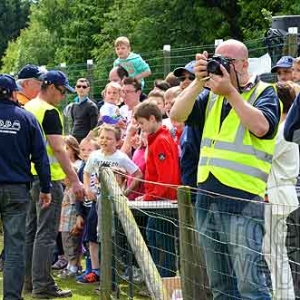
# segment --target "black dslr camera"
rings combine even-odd
[[[223,74],[220,68],[220,65],[223,65],[229,74],[230,72],[230,66],[231,60],[218,55],[215,55],[213,56],[206,61],[208,61],[207,68],[207,72],[210,73],[223,76]]]

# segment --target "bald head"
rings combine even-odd
[[[232,39],[230,39],[220,44],[215,50],[215,54],[222,56],[226,58],[231,58],[231,78],[232,84],[236,87],[240,86],[244,86],[249,80],[251,76],[248,69],[249,65],[248,58],[248,50],[246,46],[242,42]]]
[[[244,43],[241,42],[237,40],[231,39],[225,41],[218,46],[215,51],[216,54],[219,54],[225,57],[227,57],[239,59],[248,59],[248,50]]]
[[[128,77],[128,73],[126,69],[119,65],[111,69],[111,70],[109,74],[109,81],[114,82],[116,82],[122,85],[122,80],[126,77]]]
[[[117,67],[115,67],[112,69],[111,70],[109,74],[109,81],[114,82],[116,82],[121,83],[121,79],[118,75],[117,71]]]

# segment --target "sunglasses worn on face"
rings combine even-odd
[[[54,85],[57,90],[63,95],[64,95],[68,92],[67,91],[66,89],[63,90],[58,87],[59,86]]]
[[[80,89],[79,88],[87,89],[88,87],[89,86],[81,85],[76,85],[76,88]]]
[[[192,81],[196,78],[195,77],[194,75],[190,75],[188,76],[180,76],[179,79],[181,82],[185,81],[187,79],[191,81]]]

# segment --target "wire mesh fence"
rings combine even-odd
[[[252,71],[260,74],[262,80],[266,82],[273,83],[277,81],[276,74],[270,72],[271,65],[276,63],[281,56],[286,55],[290,55],[296,57],[300,55],[300,34],[279,34],[270,30],[265,38],[247,41],[245,43],[249,50],[250,64],[253,64]],[[172,72],[175,68],[180,67],[195,59],[196,53],[201,53],[206,50],[212,56],[216,47],[214,43],[209,45],[200,45],[191,47],[179,48],[174,48],[170,47],[170,51],[160,50],[151,51],[141,54],[150,66],[152,73],[146,80],[144,91],[146,94],[153,88],[153,84],[156,79],[164,79],[168,73],[168,71]],[[63,70],[68,76],[71,84],[75,84],[77,79],[81,77],[86,77],[90,81],[91,87],[89,95],[96,103],[101,102],[102,98],[101,93],[108,82],[108,75],[113,66],[113,59],[109,59],[99,62],[94,62],[90,60],[85,63],[70,65],[63,64],[53,67]],[[264,57],[264,55],[269,55],[269,64],[268,68],[261,68],[266,58],[254,63],[250,59]],[[68,95],[66,99],[60,104],[62,110],[68,103],[73,102],[74,95]],[[65,118],[65,132],[69,134],[71,126],[71,122],[70,118]]]
[[[116,299],[142,297],[156,299],[212,299],[212,297],[224,299],[247,299],[247,295],[257,291],[259,299],[293,299],[300,295],[300,250],[299,234],[300,214],[296,208],[290,208],[289,214],[278,214],[279,208],[266,202],[250,201],[243,199],[234,199],[215,194],[211,194],[195,189],[190,190],[192,194],[201,195],[202,202],[200,206],[191,205],[189,193],[185,188],[178,188],[178,202],[153,201],[149,202],[128,201],[115,181],[113,173],[106,170],[102,172],[100,177],[103,193],[98,205],[98,229],[101,248],[101,280],[100,289],[101,299]],[[153,79],[164,78],[166,71],[184,65],[195,58],[195,54],[205,50],[213,54],[216,45],[204,45],[187,48],[172,49],[167,58],[163,50],[142,54],[143,58],[148,62],[152,70],[152,75],[147,80],[146,91],[150,90]],[[283,54],[299,55],[297,35],[291,42],[287,37],[267,41],[263,39],[246,42],[251,58],[269,54],[272,66]],[[97,101],[107,81],[107,75],[112,66],[112,61],[106,61],[101,64],[68,66],[64,69],[73,82],[79,77],[86,77],[90,79],[93,89],[92,97]],[[267,72],[261,75],[263,81],[272,82],[276,81],[276,75]],[[67,119],[66,126],[70,129],[70,123]]]
[[[168,70],[172,71],[176,68],[184,65],[190,61],[195,59],[195,54],[205,51],[212,55],[215,49],[215,43],[208,45],[200,45],[191,47],[179,48],[174,48],[170,47],[170,51],[166,51],[162,49],[141,53],[144,60],[146,60],[150,67],[152,72],[151,76],[146,78],[145,93],[147,93],[151,90],[155,79],[164,79]],[[264,38],[244,42],[249,50],[249,58],[260,57],[267,53],[270,55],[273,66],[279,58],[284,55],[290,55],[296,58],[300,53],[299,49],[300,39],[300,35],[295,34],[279,33],[270,30]],[[91,83],[91,90],[90,95],[97,103],[101,98],[101,93],[108,81],[108,75],[113,65],[113,59],[109,59],[99,62],[93,62],[93,60],[89,60],[80,64],[67,65],[63,64],[54,67],[62,70],[67,73],[71,83],[75,84],[76,80],[81,77],[85,77],[89,79]],[[264,74],[265,80],[269,82],[277,80],[269,71]],[[70,95],[63,104],[63,107],[72,100]]]
[[[213,299],[213,297],[223,299],[247,299],[246,295],[256,295],[261,299],[295,299],[300,296],[299,254],[300,248],[299,227],[300,215],[297,206],[281,205],[272,205],[266,201],[240,199],[184,187],[172,187],[178,189],[178,201],[130,201],[122,195],[122,191],[118,185],[111,170],[101,169],[101,185],[106,190],[102,197],[98,212],[102,219],[102,227],[97,228],[102,237],[108,229],[112,231],[110,239],[101,239],[101,250],[109,245],[112,250],[101,252],[101,289],[108,278],[110,283],[105,285],[110,289],[103,291],[102,299],[121,299],[125,296],[132,300],[139,296],[148,299]],[[199,199],[195,206],[191,202],[190,193],[196,193]],[[105,200],[110,209],[110,218],[107,218],[107,212],[103,208]]]

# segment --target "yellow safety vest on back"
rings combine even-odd
[[[272,139],[260,139],[255,136],[246,128],[242,124],[235,110],[231,109],[224,121],[220,125],[220,119],[224,97],[216,95],[210,92],[209,98],[206,110],[206,116],[201,145],[201,150],[198,169],[198,182],[201,183],[207,180],[210,172],[224,185],[264,197],[266,189],[266,183],[270,172],[276,137]],[[249,91],[242,94],[243,99],[252,105],[263,91],[268,87],[272,85],[259,81],[257,85]]]
[[[61,123],[63,127],[63,123],[61,114],[57,108],[51,105],[42,99],[36,98],[30,101],[24,106],[26,110],[30,111],[33,115],[34,114],[38,121],[43,131],[43,129],[42,125],[44,118],[45,113],[47,110],[51,110],[55,109],[58,113],[61,121]],[[46,142],[46,147],[48,158],[49,158],[51,174],[51,180],[53,181],[62,180],[65,178],[65,174],[62,169],[59,163],[53,153],[53,151],[48,142],[45,135],[44,130],[43,132]],[[37,173],[35,169],[33,163],[31,169],[33,175],[36,175]]]

